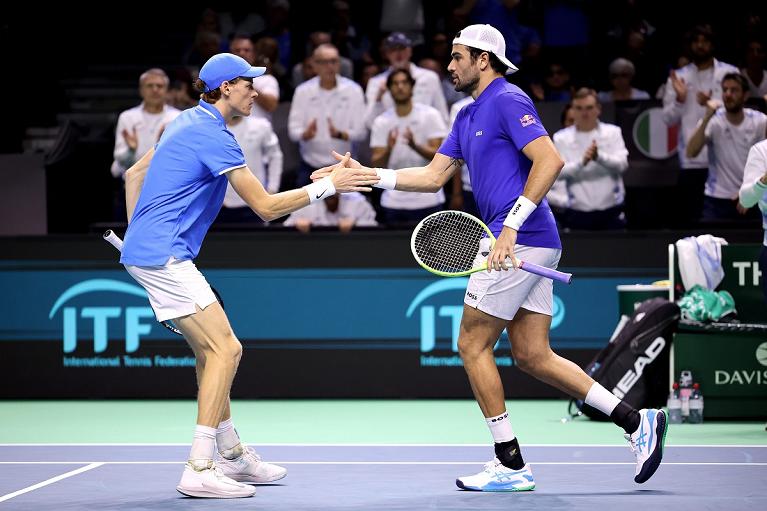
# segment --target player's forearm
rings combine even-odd
[[[291,213],[308,205],[310,201],[307,190],[302,188],[282,192],[272,195],[267,195],[265,199],[252,204],[245,198],[244,198],[254,212],[265,221],[271,221]]]
[[[125,176],[126,203],[127,217],[127,221],[130,222],[142,189],[145,176],[150,164],[155,150],[152,148],[137,162],[126,171]]]
[[[397,170],[396,190],[415,192],[434,193],[440,190],[452,175],[447,173],[446,176],[441,176],[433,172],[427,167],[412,167]]]
[[[710,116],[704,117],[687,143],[686,154],[687,158],[694,158],[700,153],[705,143],[705,130],[709,120],[710,120]]]
[[[752,183],[744,185],[739,192],[739,202],[746,208],[750,208],[757,204],[767,191],[767,173],[761,178]]]

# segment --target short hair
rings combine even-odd
[[[405,69],[396,69],[389,73],[386,82],[387,89],[391,88],[394,80],[394,76],[400,74],[404,74],[408,82],[410,83],[411,87],[415,85],[415,80],[409,70]]]
[[[713,30],[710,24],[699,24],[692,28],[687,34],[687,42],[690,43],[694,42],[698,37],[703,37],[713,44],[715,35]]]
[[[340,56],[340,52],[336,46],[330,43],[323,43],[319,45],[313,50],[312,55],[313,56],[318,52],[322,50],[332,50],[337,54]]]
[[[599,101],[597,93],[594,89],[589,88],[585,87],[582,87],[577,90],[572,97],[572,100],[581,99],[585,98],[590,96],[594,98],[597,104],[599,104]]]
[[[489,51],[467,46],[469,50],[470,56],[473,63],[479,58],[482,53],[488,53],[490,65],[493,70],[503,75],[507,72],[508,66],[502,63],[495,54]],[[456,36],[457,37],[461,36],[459,31]]]
[[[741,88],[744,93],[749,91],[750,89],[749,85],[746,79],[743,75],[739,73],[732,72],[724,75],[722,79],[722,86],[724,82],[729,80],[738,82]]]
[[[200,99],[210,104],[216,103],[223,96],[219,85],[218,88],[205,92],[206,86],[205,82],[199,78],[195,81],[194,86],[200,94]],[[252,78],[242,77],[238,77],[231,80],[224,80],[230,84],[235,84],[242,80],[244,80],[252,82]]]
[[[635,76],[635,72],[636,72],[634,64],[630,60],[623,58],[617,58],[610,63],[608,70],[610,75],[618,74],[621,71],[625,71],[629,73],[631,77]]]
[[[151,68],[146,71],[140,75],[139,81],[139,85],[143,84],[144,81],[151,76],[157,76],[163,79],[167,87],[170,82],[169,78],[165,71],[159,68]]]

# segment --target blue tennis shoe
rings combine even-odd
[[[460,488],[467,490],[493,492],[531,491],[535,489],[535,482],[529,464],[525,464],[523,468],[519,470],[514,470],[502,465],[499,459],[495,458],[486,464],[483,471],[475,475],[462,477],[456,480],[456,485]]]
[[[663,409],[641,409],[640,414],[640,425],[634,433],[624,435],[637,461],[634,481],[637,483],[645,483],[656,471],[661,463],[668,425],[666,413]]]

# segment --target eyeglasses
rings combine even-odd
[[[337,58],[332,58],[334,59],[314,59],[314,63],[320,65],[330,65],[339,63],[341,61]]]

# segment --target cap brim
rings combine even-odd
[[[250,70],[239,76],[250,78],[254,78],[265,74],[266,72],[266,68],[264,67],[251,67]]]
[[[508,59],[504,56],[502,56],[495,54],[498,59],[504,64],[506,65],[508,69],[507,70],[505,74],[508,75],[512,74],[518,71],[519,69]]]

